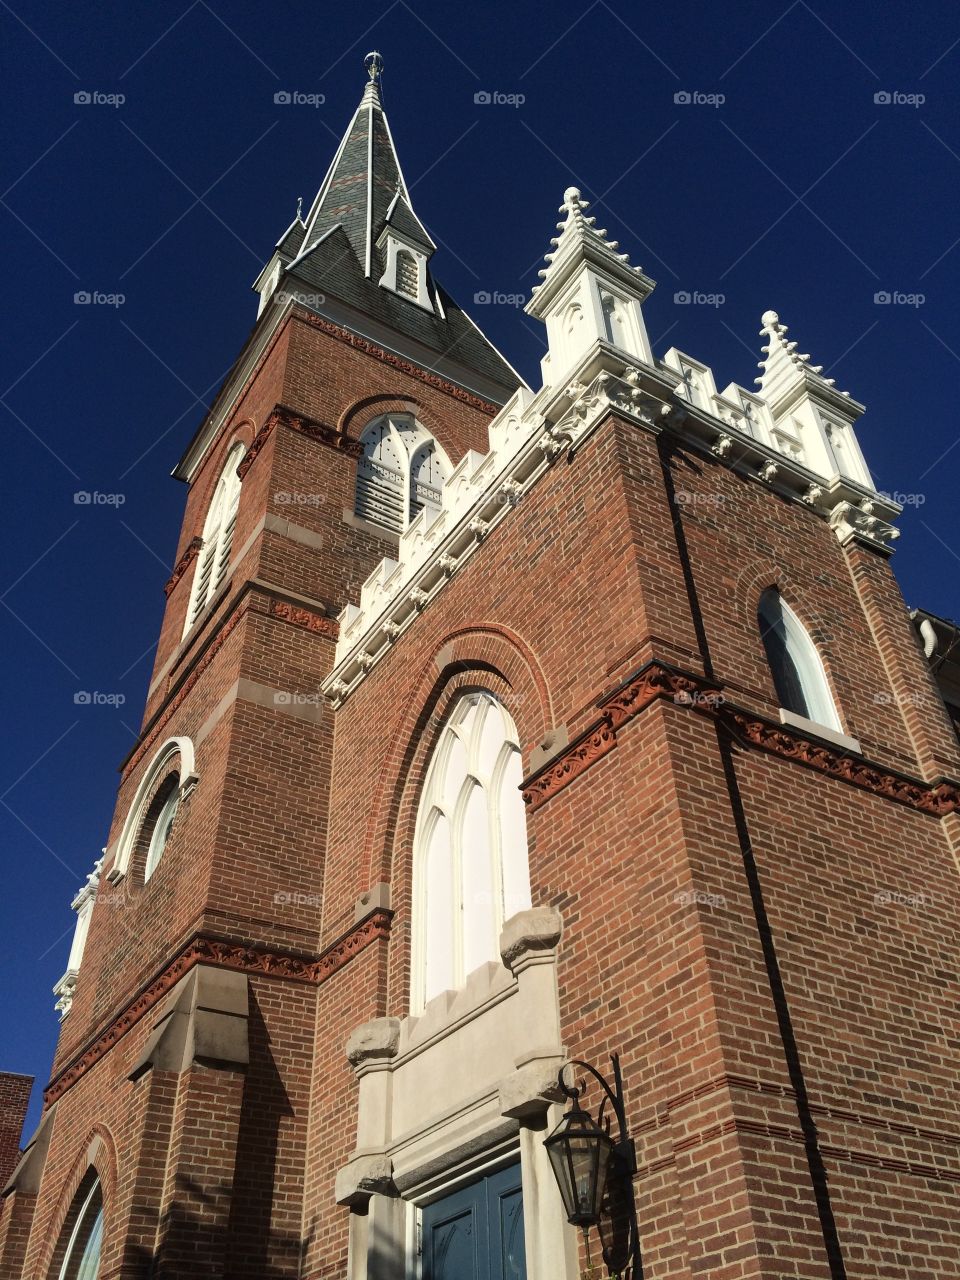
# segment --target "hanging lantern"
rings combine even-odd
[[[595,1226],[599,1222],[608,1173],[615,1148],[614,1140],[580,1106],[578,1097],[574,1096],[573,1105],[544,1143],[558,1184],[568,1220],[572,1224],[583,1227]]]

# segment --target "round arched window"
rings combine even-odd
[[[440,506],[442,486],[451,469],[444,453],[436,441],[408,413],[384,416],[368,425],[361,437],[364,452],[358,463],[355,503],[356,515],[396,533],[402,533],[415,518],[424,505]]]
[[[758,625],[778,698],[782,707],[788,711],[840,732],[841,726],[822,661],[816,647],[803,626],[775,587],[770,587],[761,596],[758,607]]]
[[[180,800],[179,775],[174,773],[167,779],[147,815],[146,828],[149,833],[149,839],[144,870],[144,881],[149,880],[160,861],[167,845],[175,822]]]
[[[100,1268],[104,1215],[104,1205],[100,1179],[92,1173],[82,1184],[74,1201],[73,1210],[68,1217],[69,1236],[62,1264],[56,1280],[97,1280]]]

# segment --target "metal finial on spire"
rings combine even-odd
[[[383,66],[383,59],[379,52],[372,51],[364,57],[364,64],[367,70],[370,80],[374,83],[378,83],[382,74]]]
[[[296,216],[299,221],[302,221],[302,210],[303,200],[302,196],[297,198],[297,205]]]

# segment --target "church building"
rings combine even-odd
[[[864,406],[810,361],[775,310],[762,311],[754,386],[724,383],[694,355],[652,351],[643,309],[655,283],[597,224],[579,190],[569,187],[527,315],[546,329],[539,385],[529,386],[435,278],[435,245],[414,209],[380,97],[381,58],[371,53],[362,97],[313,203],[283,232],[256,282],[260,315],[174,474],[187,486],[186,507],[139,738],[124,762],[106,848],[74,900],[76,935],[55,993],[62,1025],[39,1124],[7,1179],[0,1218],[0,1276],[14,1280],[571,1280],[614,1273],[630,1280],[946,1280],[960,1275],[960,782],[958,628],[904,602],[890,566],[900,507],[876,489],[856,435]]]

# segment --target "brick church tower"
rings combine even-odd
[[[262,302],[255,329],[176,471],[189,495],[139,741],[125,762],[105,855],[75,899],[77,934],[58,994],[63,1023],[42,1119],[4,1190],[0,1274],[20,1280],[577,1280],[584,1244],[566,1217],[543,1141],[565,1112],[557,1072],[573,1058],[605,1070],[618,1052],[637,1171],[616,1170],[600,1231],[616,1266],[634,1201],[645,1280],[943,1278],[960,1273],[958,743],[929,662],[949,625],[924,613],[918,635],[889,567],[897,506],[876,492],[853,429],[863,408],[799,353],[775,312],[764,313],[758,389],[716,388],[711,370],[683,352],[652,353],[642,307],[655,284],[605,237],[572,187],[528,313],[547,328],[541,388],[531,390],[434,279],[434,244],[413,209],[379,97],[379,55],[368,56],[368,85],[312,207],[285,231],[256,284]]]

